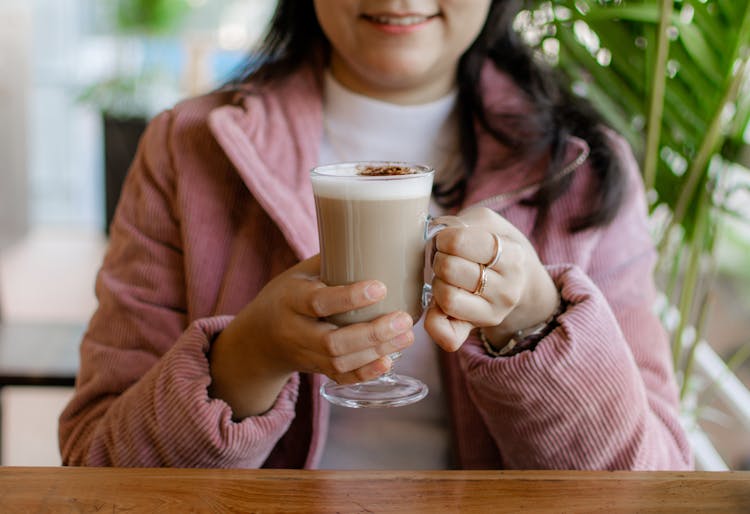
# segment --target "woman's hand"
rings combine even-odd
[[[413,343],[412,318],[404,312],[394,312],[369,322],[340,327],[324,321],[325,317],[374,304],[386,296],[385,286],[377,281],[364,281],[345,286],[328,287],[319,280],[320,258],[315,256],[298,264],[270,281],[251,303],[244,308],[221,334],[212,347],[210,358],[213,381],[210,391],[212,396],[224,399],[232,406],[236,418],[263,412],[270,408],[289,377],[294,372],[323,373],[339,383],[352,383],[366,381],[380,376],[390,368],[389,354],[405,349]]]
[[[457,351],[474,328],[482,326],[487,337],[498,347],[502,347],[516,331],[525,329],[541,322],[553,314],[559,302],[559,294],[551,278],[540,261],[531,243],[510,223],[492,210],[475,206],[456,217],[463,226],[457,227],[453,223],[435,236],[433,303],[427,310],[424,325],[426,330],[439,346],[448,351]],[[481,289],[481,275],[484,264],[491,264],[498,251],[502,252],[496,262],[486,269],[486,285]]]

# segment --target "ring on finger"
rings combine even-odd
[[[478,296],[482,296],[487,284],[487,266],[483,264],[478,264],[480,269],[480,274],[473,294]]]
[[[503,246],[502,241],[499,235],[495,233],[491,233],[495,242],[495,250],[494,254],[492,258],[489,262],[485,264],[486,267],[491,268],[495,266],[499,260],[503,252]]]

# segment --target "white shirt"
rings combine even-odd
[[[445,469],[448,465],[450,446],[449,421],[441,380],[436,346],[425,332],[421,321],[414,327],[415,341],[394,364],[394,372],[418,378],[428,385],[429,393],[426,398],[412,405],[394,408],[354,409],[332,405],[329,433],[320,467],[324,469]],[[319,164],[360,160],[383,160],[417,162],[431,165],[436,169],[435,182],[450,182],[458,169],[458,125],[455,106],[457,95],[455,91],[436,101],[424,104],[404,106],[383,102],[345,90],[328,72],[325,77],[323,114],[324,132],[321,144]],[[442,211],[433,201],[430,211],[434,215],[440,215]]]

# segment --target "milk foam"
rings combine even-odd
[[[325,170],[325,174],[312,174],[311,179],[315,196],[355,200],[382,200],[416,198],[430,195],[432,187],[432,173],[419,172],[411,175],[379,176],[368,176],[358,175],[358,169],[354,167],[333,167]]]

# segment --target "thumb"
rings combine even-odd
[[[425,315],[424,326],[425,330],[435,342],[439,346],[446,351],[451,352],[455,352],[461,347],[468,337],[472,329],[474,328],[472,324],[466,321],[452,318],[442,311],[439,306],[433,304],[427,311]]]
[[[320,253],[301,261],[291,268],[289,269],[308,275],[318,276],[320,273],[320,266],[321,264]]]

